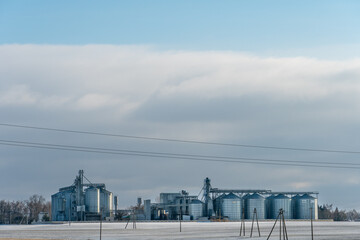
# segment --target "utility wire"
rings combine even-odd
[[[184,160],[202,161],[215,162],[242,163],[255,164],[276,165],[287,166],[306,167],[329,168],[356,169],[360,169],[360,167],[354,166],[343,166],[345,165],[336,166],[320,164],[312,164],[290,163],[282,163],[270,162],[266,159],[259,160],[255,160],[248,158],[241,158],[242,160],[215,159],[207,158],[191,157],[183,156],[161,155],[154,153],[155,154],[144,153],[140,151],[136,152],[126,152],[103,150],[96,150],[96,148],[91,148],[72,146],[60,145],[44,144],[28,143],[12,141],[7,141],[1,140],[0,145],[36,148],[45,149],[59,150],[72,151],[93,153],[110,154],[120,155],[139,156],[157,158],[168,158]]]
[[[327,149],[306,148],[286,147],[269,146],[261,145],[236,144],[228,143],[214,142],[202,141],[190,140],[186,140],[166,138],[149,137],[143,136],[138,136],[118,134],[103,133],[99,132],[86,131],[72,130],[53,128],[41,127],[22,125],[11,124],[5,123],[0,123],[0,126],[31,129],[51,131],[71,133],[83,134],[103,136],[117,137],[126,138],[147,140],[162,141],[171,142],[186,143],[193,144],[214,145],[232,147],[258,148],[263,149],[285,150],[294,151],[322,152],[329,153],[355,154],[360,154],[360,151],[339,150]]]
[[[48,146],[52,147],[69,148],[91,150],[117,152],[144,154],[158,155],[173,156],[187,157],[206,158],[222,159],[235,160],[242,160],[265,161],[274,162],[297,163],[316,164],[343,165],[360,166],[360,163],[341,162],[341,163],[332,162],[316,161],[297,161],[293,160],[271,159],[256,158],[242,157],[231,157],[225,156],[203,155],[193,154],[173,153],[161,152],[141,151],[122,149],[103,148],[91,147],[81,146],[69,145],[51,144],[35,142],[18,141],[4,140],[0,139],[0,142],[7,143],[23,144],[30,145]]]

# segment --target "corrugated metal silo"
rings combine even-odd
[[[262,196],[256,193],[253,193],[255,194],[245,196],[243,197],[244,201],[245,209],[245,218],[248,219],[252,219],[253,217],[254,209],[256,208],[257,215],[258,219],[265,219],[266,215],[265,198]]]
[[[272,216],[272,199],[276,196],[274,195],[270,195],[270,196],[266,198],[265,204],[266,212],[266,218],[269,219],[275,219]],[[275,217],[276,219],[276,216]]]
[[[242,199],[238,196],[232,193],[229,193],[229,194],[221,198],[221,215],[223,216],[227,216],[229,220],[239,220],[241,219],[242,211]]]
[[[52,221],[57,221],[57,216],[59,211],[63,211],[62,209],[63,207],[61,203],[60,205],[60,199],[61,199],[59,195],[60,195],[60,193],[56,193],[51,196],[51,211]]]
[[[227,195],[225,194],[223,194],[221,195],[214,200],[213,204],[213,208],[216,215],[217,216],[221,215],[220,214],[221,204],[221,199]]]
[[[292,205],[293,217],[294,219],[298,219],[297,217],[297,213],[296,211],[297,207],[296,205],[297,199],[301,197],[298,193],[297,195],[296,195],[291,198],[292,199],[291,203],[292,201]]]
[[[52,207],[51,209],[52,213],[52,220],[55,221],[66,221],[70,219],[73,220],[75,211],[72,209],[74,208],[75,194],[74,192],[70,190],[65,190],[67,191],[61,191],[51,196],[52,198],[52,203],[51,201]]]
[[[295,210],[294,214],[296,219],[310,219],[311,217],[310,209],[311,210],[312,208],[312,217],[314,220],[317,214],[315,214],[317,209],[316,199],[313,197],[307,194],[302,195],[304,196],[300,196],[294,199],[294,210]]]
[[[203,216],[203,211],[204,203],[199,200],[195,199],[191,201],[189,205],[189,215],[193,218],[191,219],[195,220]]]
[[[97,188],[91,187],[85,190],[85,199],[86,211],[90,213],[100,213],[100,190]]]
[[[112,213],[113,205],[113,194],[110,192],[104,189],[100,189],[100,211],[102,211],[103,216],[106,217],[110,217],[111,211]]]
[[[271,219],[275,219],[278,216],[280,208],[281,209],[283,209],[284,217],[286,219],[292,219],[292,209],[291,198],[288,197],[283,194],[278,194],[278,195],[270,199],[270,215]]]
[[[251,194],[248,193],[246,194],[241,197],[242,211],[241,218],[244,218],[245,220],[246,216],[245,201],[245,199],[249,197]]]
[[[109,206],[110,216],[113,216],[113,194],[114,193],[110,192],[109,197]]]

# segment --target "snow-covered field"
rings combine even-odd
[[[133,229],[133,224],[129,222],[128,229],[125,228],[126,223],[103,223],[102,236],[103,240],[129,239],[133,240],[138,239],[248,239],[250,235],[251,222],[246,222],[246,237],[239,237],[240,222],[182,222],[182,232],[179,231],[179,222],[136,222],[136,229]],[[68,223],[64,224],[28,225],[0,225],[0,239],[4,238],[35,239],[79,239],[83,240],[100,239],[99,223],[71,223],[70,227]],[[351,240],[360,239],[360,222],[314,222],[314,239],[319,240]],[[287,221],[287,226],[288,238],[292,240],[311,240],[310,222],[304,221]],[[260,222],[261,237],[259,238],[254,224],[253,236],[257,239],[266,239],[274,223],[273,221]],[[279,225],[277,224],[270,239],[279,239]]]

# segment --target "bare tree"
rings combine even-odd
[[[26,201],[26,205],[29,212],[30,213],[29,218],[30,222],[39,220],[38,218],[38,214],[41,212],[49,212],[50,209],[47,208],[47,205],[43,196],[35,194],[30,197],[29,200]]]

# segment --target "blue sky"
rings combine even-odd
[[[11,44],[15,43],[26,44],[130,44],[151,45],[167,49],[216,50],[230,50],[256,52],[291,49],[312,48],[317,47],[352,44],[357,44],[360,40],[360,32],[356,30],[360,24],[360,17],[358,13],[360,8],[360,1],[260,1],[256,0],[248,1],[201,1],[141,1],[137,0],[125,1],[22,1],[15,0],[7,1],[1,0],[0,5],[0,44]]]
[[[0,0],[0,122],[24,125],[131,135],[254,145],[358,151],[360,113],[360,1],[256,1],[210,1],[169,1],[33,1]],[[0,199],[24,199],[34,193],[42,194],[48,199],[58,188],[71,184],[78,170],[82,168],[92,181],[106,183],[109,189],[120,196],[122,208],[133,204],[138,196],[154,200],[159,192],[177,192],[183,188],[197,195],[205,177],[211,178],[215,187],[271,189],[275,191],[320,191],[319,203],[333,203],[339,207],[360,209],[358,201],[360,194],[352,189],[360,189],[360,176],[355,169],[325,169],[237,164],[186,162],[181,160],[101,155],[20,148],[0,145]],[[313,161],[358,163],[358,154],[329,154],[201,146],[60,134],[0,126],[0,139],[134,150],[234,157]]]

